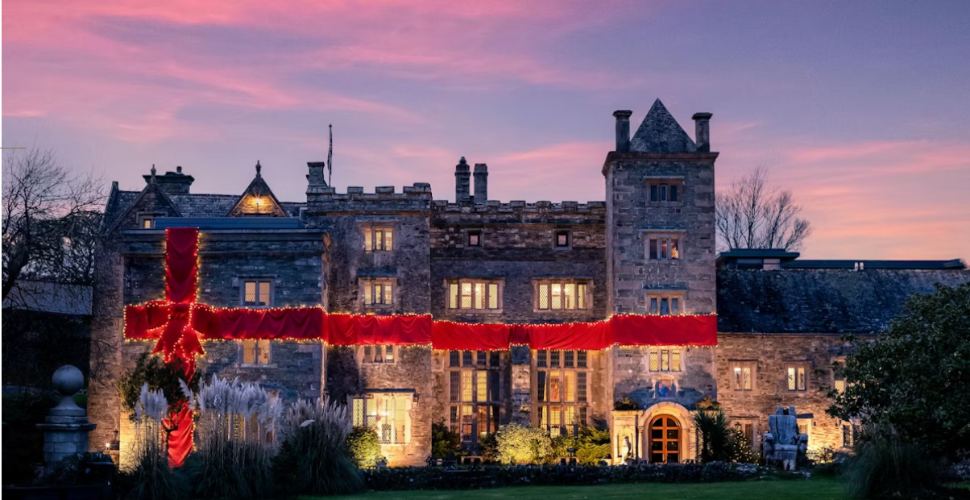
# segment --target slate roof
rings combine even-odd
[[[913,293],[933,293],[936,282],[950,287],[970,282],[970,272],[963,270],[868,269],[860,272],[838,269],[790,269],[774,271],[748,270],[718,270],[717,275],[717,296],[718,330],[722,332],[809,333],[877,333],[886,329],[891,319],[902,310],[903,303]]]
[[[685,132],[659,99],[657,99],[652,106],[630,142],[630,151],[639,152],[662,153],[673,153],[696,152],[697,148],[694,142]]]
[[[170,194],[169,196],[181,213],[186,217],[200,218],[225,217],[239,199],[239,195],[205,194]],[[138,196],[141,191],[118,191],[116,207],[110,207],[105,211],[109,213],[110,221],[106,221],[106,228],[117,217],[121,215]],[[281,202],[280,205],[289,216],[295,217],[299,216],[300,208],[305,207],[307,203],[295,202]]]

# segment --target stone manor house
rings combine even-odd
[[[253,340],[206,342],[197,369],[204,374],[257,382],[286,400],[327,396],[352,406],[355,424],[374,426],[391,465],[423,465],[431,450],[432,422],[442,422],[458,432],[473,455],[479,438],[510,422],[544,427],[554,434],[573,432],[582,424],[610,427],[615,460],[625,451],[644,460],[678,462],[696,458],[697,441],[690,415],[697,401],[710,395],[757,448],[775,407],[795,405],[801,430],[809,436],[810,449],[839,448],[851,442],[851,425],[827,416],[827,389],[845,387],[833,369],[852,347],[841,338],[848,332],[865,339],[883,330],[909,294],[931,292],[935,283],[956,285],[970,280],[962,261],[824,261],[799,259],[798,253],[775,250],[734,250],[716,255],[714,218],[715,162],[719,154],[710,150],[709,113],[695,113],[695,139],[691,139],[658,99],[631,138],[628,111],[616,111],[616,145],[602,163],[606,201],[504,202],[488,199],[488,166],[460,160],[455,169],[455,202],[434,198],[430,184],[417,182],[402,189],[349,187],[343,194],[324,183],[324,163],[309,162],[305,201],[279,202],[257,163],[254,180],[242,194],[199,194],[189,191],[194,177],[181,171],[146,175],[142,191],[121,191],[114,182],[106,209],[106,242],[100,252],[92,336],[98,345],[91,368],[101,375],[90,384],[89,415],[98,426],[91,436],[92,448],[118,439],[124,451],[132,431],[116,392],[117,381],[152,344],[122,341],[123,306],[165,298],[164,228],[190,226],[200,228],[198,301],[220,307],[319,306],[332,313],[433,315],[434,319],[474,323],[556,323],[598,321],[616,314],[717,314],[717,347],[678,346],[612,347],[598,351],[543,351],[515,345],[504,351],[437,351],[428,346],[331,346],[321,342]],[[627,397],[638,409],[614,409]]]

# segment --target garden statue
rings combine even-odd
[[[808,436],[804,434],[799,434],[795,406],[789,406],[787,410],[777,406],[775,414],[768,417],[770,432],[765,434],[763,439],[764,455],[767,464],[780,464],[784,470],[794,470],[799,457],[804,457],[807,449]]]

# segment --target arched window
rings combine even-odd
[[[653,463],[676,463],[680,462],[681,454],[681,443],[682,431],[680,425],[674,417],[667,415],[663,415],[654,418],[650,426],[650,461]]]

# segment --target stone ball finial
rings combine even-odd
[[[84,381],[82,372],[76,367],[69,365],[64,365],[56,370],[53,375],[52,380],[55,389],[64,396],[72,396],[82,389]]]

